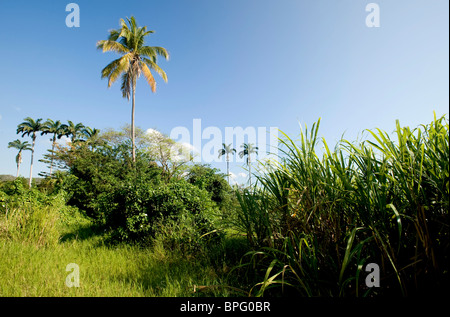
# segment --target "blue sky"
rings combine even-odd
[[[346,139],[355,140],[364,129],[380,128],[391,133],[398,118],[403,125],[415,126],[432,121],[434,109],[438,116],[449,113],[449,4],[447,0],[408,1],[316,0],[239,0],[73,1],[80,6],[80,28],[68,28],[65,23],[67,1],[40,1],[0,0],[1,62],[0,95],[0,174],[16,174],[15,150],[7,148],[8,142],[21,137],[15,133],[17,125],[27,117],[79,122],[101,129],[119,128],[130,121],[131,104],[121,96],[119,82],[108,90],[107,81],[100,78],[100,70],[118,56],[113,53],[102,53],[96,50],[96,42],[107,37],[109,29],[118,28],[120,19],[134,15],[139,25],[145,25],[156,32],[148,38],[148,45],[163,46],[171,53],[170,61],[160,59],[159,63],[169,76],[167,85],[159,77],[157,91],[154,95],[143,78],[138,81],[136,99],[136,125],[144,129],[153,128],[168,134],[176,127],[185,127],[192,131],[193,119],[202,119],[202,128],[216,127],[223,131],[227,127],[277,127],[294,138],[299,134],[299,124],[310,126],[321,117],[320,135],[333,145],[345,131]],[[374,2],[380,7],[380,28],[366,27],[366,4]],[[38,137],[35,163],[50,146],[49,136]],[[29,152],[24,155],[21,174],[28,178],[30,158]],[[236,175],[243,172],[243,163],[231,162],[231,171]],[[38,162],[33,169],[35,176],[47,167]],[[226,171],[225,161],[212,165]]]

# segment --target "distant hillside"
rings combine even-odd
[[[12,175],[7,175],[3,174],[1,175],[0,176],[0,182],[2,182],[11,181],[16,179],[16,177]],[[36,177],[32,179],[37,183],[35,184],[39,184],[44,178],[38,177]],[[30,178],[24,178],[27,180]]]
[[[11,181],[15,179],[17,177],[15,177],[11,175],[0,175],[0,180],[1,182],[6,181]]]

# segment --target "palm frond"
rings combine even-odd
[[[155,92],[156,90],[156,81],[155,81],[153,76],[151,73],[151,72],[146,63],[142,62],[141,63],[141,68],[144,75],[152,90],[152,92]]]
[[[119,53],[124,54],[126,54],[130,52],[129,48],[128,48],[122,44],[116,41],[108,40],[102,40],[97,42],[97,49],[101,49],[104,52],[108,52],[110,51]]]
[[[144,58],[145,63],[152,69],[156,71],[163,79],[166,83],[168,81],[167,74],[154,62],[153,61],[146,58]]]
[[[130,52],[120,58],[116,64],[115,62],[115,67],[111,69],[111,71],[109,75],[108,76],[108,87],[110,87],[112,83],[114,83],[120,75],[121,74],[128,71],[130,67],[130,61],[132,57]]]
[[[130,72],[126,72],[122,74],[122,82],[121,89],[123,97],[124,98],[128,98],[126,99],[130,100],[131,89],[132,85],[131,80],[131,76]]]
[[[168,52],[165,48],[156,46],[144,46],[140,48],[139,53],[144,56],[146,56],[152,58],[156,58],[157,56],[161,56],[163,57],[167,60],[169,60],[170,56]]]

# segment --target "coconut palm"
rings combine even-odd
[[[256,153],[254,154],[258,154],[258,147],[253,146],[253,145],[251,142],[250,144],[244,143],[244,144],[240,146],[244,149],[243,150],[239,152],[240,159],[241,158],[247,155],[246,164],[248,165],[249,169],[249,180],[250,186],[252,186],[251,177],[251,154]]]
[[[27,150],[31,150],[30,143],[29,145],[28,141],[23,142],[18,139],[8,143],[8,148],[14,148],[18,150],[20,150],[19,151],[16,157],[17,171],[16,177],[20,176],[19,175],[20,164],[22,163],[22,151]]]
[[[50,141],[52,141],[51,159],[50,168],[50,178],[52,175],[53,164],[54,158],[54,149],[56,145],[56,140],[59,139],[66,134],[66,129],[67,125],[63,124],[58,120],[56,122],[50,119],[46,119],[48,120],[43,124],[43,127],[41,135],[47,134],[51,134],[53,135]]]
[[[128,26],[124,19],[120,19],[120,29],[110,31],[110,34],[107,40],[102,40],[97,42],[97,49],[101,49],[104,52],[112,51],[121,54],[121,57],[113,61],[104,68],[101,73],[103,78],[108,78],[108,88],[121,76],[122,83],[121,88],[123,97],[130,100],[130,93],[132,98],[131,128],[132,150],[132,158],[135,163],[135,92],[137,79],[143,74],[154,93],[156,90],[156,82],[150,70],[152,69],[156,72],[167,82],[167,78],[166,74],[157,64],[157,55],[161,56],[169,60],[169,55],[165,48],[153,46],[144,46],[145,37],[155,31],[147,31],[147,27],[137,27],[134,16],[127,18]]]
[[[41,118],[37,119],[36,121],[29,117],[26,117],[22,123],[18,125],[17,132],[16,131],[17,134],[22,133],[22,137],[26,136],[31,136],[32,140],[31,155],[30,173],[29,182],[29,186],[31,189],[32,178],[33,162],[36,137],[36,133],[42,131],[43,127],[42,120]]]
[[[233,154],[232,155],[237,151],[235,149],[230,146],[233,144],[226,145],[224,142],[223,144],[223,148],[218,151],[219,153],[219,159],[222,155],[226,155],[227,169],[227,174],[228,184],[229,182],[229,174],[230,176],[229,167],[229,154]]]

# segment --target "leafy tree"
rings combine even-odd
[[[141,151],[137,151],[136,162],[133,164],[130,156],[130,145],[125,143],[111,145],[104,142],[100,142],[94,147],[88,142],[78,142],[65,147],[61,147],[57,146],[55,152],[57,161],[71,176],[70,180],[71,184],[66,190],[72,194],[69,203],[85,211],[87,215],[100,222],[104,222],[105,212],[101,207],[107,194],[113,191],[115,187],[120,186],[125,180],[136,181],[141,178],[143,182],[159,182],[159,168],[151,164],[151,160]],[[132,164],[135,168],[131,168]]]
[[[17,134],[22,133],[22,137],[26,136],[31,136],[32,140],[31,156],[30,173],[29,182],[29,186],[31,189],[32,179],[33,161],[34,157],[34,153],[36,137],[36,133],[42,131],[43,128],[42,119],[40,118],[35,121],[35,120],[29,117],[28,117],[24,119],[25,121],[18,125],[17,132],[16,131]]]
[[[186,168],[187,163],[193,160],[189,149],[182,144],[178,143],[171,139],[166,135],[156,130],[150,129],[146,131],[139,127],[135,127],[135,146],[137,151],[141,151],[147,155],[149,159],[162,168],[162,176],[167,181],[174,177],[180,177]],[[129,123],[118,131],[111,129],[107,130],[101,134],[100,138],[112,146],[116,146],[120,144],[126,144],[131,147],[129,136],[131,129]]]
[[[153,46],[145,46],[145,37],[155,31],[147,31],[147,27],[138,27],[133,16],[127,19],[128,25],[122,18],[120,21],[120,29],[111,30],[107,40],[102,40],[97,42],[97,49],[101,49],[104,52],[112,51],[123,55],[109,64],[102,70],[102,78],[108,78],[108,87],[121,76],[122,82],[121,88],[123,97],[129,100],[131,94],[132,100],[131,129],[132,149],[132,157],[134,163],[136,161],[135,132],[135,92],[137,79],[143,74],[154,93],[156,90],[156,83],[150,70],[153,69],[167,82],[167,75],[157,64],[157,57],[158,55],[168,59],[169,55],[165,48]]]
[[[255,147],[252,143],[248,144],[244,143],[241,147],[243,148],[243,150],[239,152],[240,159],[241,158],[247,155],[246,164],[248,165],[249,169],[249,180],[250,186],[252,186],[251,177],[251,154],[256,153],[254,154],[258,154],[258,147]]]
[[[186,180],[190,183],[194,185],[211,193],[211,199],[222,209],[227,208],[231,198],[232,192],[231,188],[227,182],[226,182],[222,173],[219,173],[219,170],[215,168],[211,168],[210,165],[204,164],[206,165],[195,164],[188,169],[186,176]]]
[[[226,155],[227,169],[227,179],[229,184],[229,178],[230,174],[229,169],[229,154],[233,154],[232,155],[237,151],[235,149],[230,146],[233,144],[226,145],[224,142],[223,144],[223,148],[219,150],[219,159],[222,155]]]
[[[19,175],[20,164],[22,163],[22,151],[27,150],[31,150],[30,145],[27,141],[23,142],[18,139],[8,143],[8,148],[14,148],[18,150],[20,150],[19,151],[16,157],[17,171],[16,177],[20,176]]]
[[[119,129],[121,130],[115,130],[111,128],[107,129],[101,133],[100,138],[109,144],[109,145],[116,146],[120,144],[130,144],[131,149],[131,140],[129,136],[131,135],[131,124],[126,124]],[[145,131],[139,127],[135,127],[135,142],[136,150],[142,150],[148,146],[148,138]]]
[[[169,137],[155,130],[153,130],[145,135],[146,151],[150,157],[161,165],[162,169],[162,173],[166,181],[170,181],[173,177],[180,176],[185,169],[188,162],[192,161],[193,157],[191,154],[189,149],[182,144],[176,142]]]

